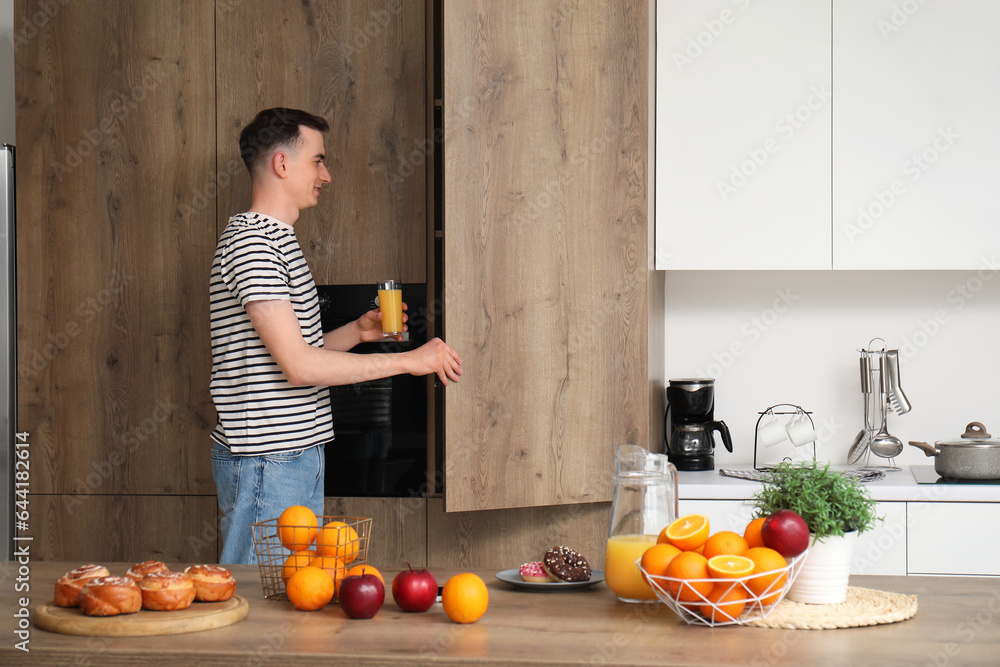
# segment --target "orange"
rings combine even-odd
[[[284,547],[294,552],[305,549],[311,545],[318,529],[318,520],[315,514],[310,508],[299,505],[287,507],[277,520],[279,538]]]
[[[738,534],[732,531],[721,531],[709,537],[704,546],[703,555],[710,560],[715,556],[722,555],[742,555],[748,550],[749,546],[746,540]]]
[[[730,586],[723,584],[717,584],[707,598],[712,604],[704,604],[700,606],[701,613],[706,617],[715,622],[734,621],[743,611],[746,605],[747,593],[745,588],[739,584]]]
[[[353,528],[340,521],[332,521],[321,528],[316,535],[315,542],[318,551],[321,555],[339,558],[345,564],[349,564],[357,558],[359,551],[358,533]]]
[[[754,572],[755,562],[749,558],[739,555],[725,554],[712,557],[707,562],[708,571],[712,577],[721,579],[726,578],[736,578],[749,575]]]
[[[666,569],[666,577],[685,581],[666,581],[667,588],[674,598],[681,601],[702,601],[702,596],[707,596],[715,586],[714,582],[708,581],[691,581],[710,578],[706,559],[702,555],[692,552],[682,552],[672,559]]]
[[[346,575],[347,568],[340,559],[333,557],[318,555],[313,557],[309,564],[311,567],[315,567],[324,570],[335,584],[335,595],[339,593],[339,589],[340,583]]]
[[[684,551],[693,551],[703,546],[709,537],[709,520],[705,515],[693,514],[678,519],[671,523],[665,530],[668,542]]]
[[[744,532],[744,536],[749,548],[761,547],[765,546],[761,536],[761,529],[767,517],[762,517],[753,520],[748,524]]]
[[[444,586],[442,592],[442,605],[447,616],[456,623],[472,623],[480,619],[488,608],[488,591],[484,582],[480,577],[472,573],[463,573],[451,577]]]
[[[298,609],[310,611],[320,609],[332,600],[335,588],[334,582],[324,570],[311,566],[307,566],[296,571],[290,578],[286,587],[286,591],[289,601]]]
[[[787,577],[787,570],[779,573],[763,574],[754,577],[746,581],[745,585],[760,599],[762,605],[770,605],[778,601],[784,588]],[[787,564],[784,557],[774,550],[767,547],[755,547],[748,550],[745,556],[754,562],[753,574],[765,573],[785,568]]]
[[[376,576],[382,583],[385,587],[385,581],[382,574],[374,567],[370,565],[365,564],[361,565],[355,565],[346,571],[345,576],[360,576],[363,574],[370,574]]]
[[[642,575],[644,581],[648,584],[650,583],[646,574],[657,576],[665,576],[667,567],[673,558],[681,553],[681,550],[674,546],[669,544],[657,544],[646,549],[641,558],[640,564],[644,572]],[[657,582],[661,585],[665,582]]]
[[[316,556],[315,550],[305,550],[305,549],[289,555],[284,562],[282,569],[282,578],[286,583],[295,571],[309,565],[312,558]]]

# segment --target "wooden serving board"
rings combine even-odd
[[[114,637],[167,635],[202,631],[232,625],[247,617],[249,606],[247,600],[235,594],[230,600],[219,602],[195,602],[187,609],[175,611],[154,611],[142,610],[136,613],[107,617],[87,616],[80,609],[59,607],[53,604],[42,604],[34,609],[35,626],[48,631],[65,634],[85,636],[110,636]]]

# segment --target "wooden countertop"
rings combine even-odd
[[[29,608],[51,601],[54,580],[80,563],[31,562],[29,592],[16,592],[17,568],[10,563],[0,564],[4,576],[0,596],[0,665],[212,666],[232,665],[288,667],[326,665],[372,666],[441,664],[462,665],[811,665],[995,665],[1000,652],[1000,578],[854,576],[852,585],[919,596],[918,616],[897,624],[838,630],[798,631],[735,627],[710,628],[686,625],[663,605],[631,605],[618,602],[603,583],[585,591],[548,593],[521,592],[495,579],[493,572],[479,571],[490,591],[490,608],[479,622],[465,626],[450,622],[438,604],[423,614],[403,614],[388,595],[384,608],[371,620],[349,620],[336,605],[314,612],[299,612],[286,602],[263,599],[256,566],[234,566],[239,593],[250,601],[249,617],[233,626],[183,635],[129,638],[81,637],[49,633],[30,625],[29,654],[15,648],[19,598],[29,597]],[[113,574],[123,573],[129,564],[107,564]],[[441,585],[453,572],[435,572]]]

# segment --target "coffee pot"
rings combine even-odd
[[[670,379],[666,392],[667,398],[667,408],[664,415],[666,446],[669,460],[678,470],[685,471],[714,470],[714,451],[715,443],[713,431],[718,431],[727,450],[733,452],[729,429],[723,421],[714,420],[714,379],[708,378]]]

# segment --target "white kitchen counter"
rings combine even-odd
[[[1000,484],[917,484],[910,467],[905,465],[901,471],[887,472],[882,480],[863,483],[876,501],[942,502],[1000,502]],[[762,485],[758,482],[725,476],[716,470],[701,472],[678,472],[680,500],[743,500],[752,498]],[[725,467],[734,470],[752,470],[751,465]],[[836,468],[846,469],[850,466],[832,466]]]

